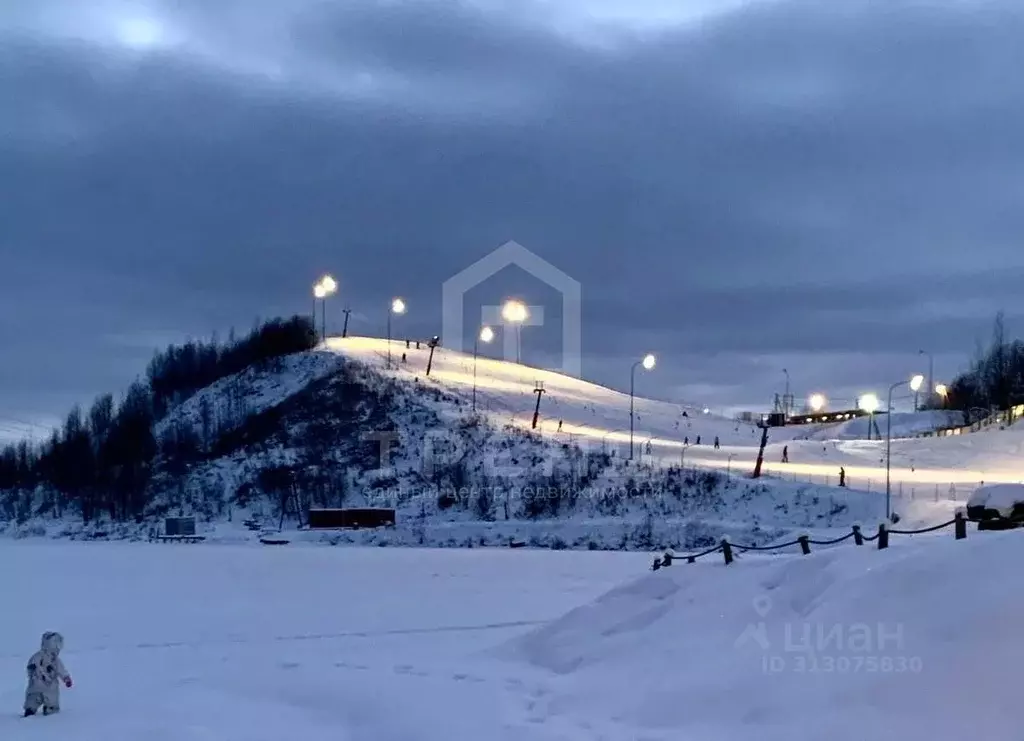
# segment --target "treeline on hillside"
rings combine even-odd
[[[266,322],[252,331],[247,337],[237,340],[231,336],[226,344],[221,344],[215,339],[208,342],[194,341],[171,347],[155,356],[149,365],[146,372],[157,417],[162,417],[168,409],[181,403],[201,389],[222,378],[235,374],[250,366],[269,359],[311,349],[316,343],[316,334],[310,319],[303,317],[294,317],[288,320],[279,319]]]
[[[1001,311],[995,318],[991,343],[987,348],[979,345],[968,370],[957,377],[948,387],[947,407],[964,411],[969,421],[978,416],[977,411],[1006,410],[1018,404],[1024,403],[1024,343],[1020,340],[1007,340],[1004,317]]]
[[[86,412],[76,405],[46,442],[34,445],[25,441],[0,449],[0,519],[25,519],[33,514],[51,514],[57,518],[69,510],[81,515],[87,522],[104,513],[117,521],[141,517],[147,504],[147,488],[151,480],[162,472],[172,473],[176,463],[175,447],[194,443],[183,439],[179,430],[172,429],[158,441],[154,427],[167,411],[210,383],[240,371],[249,366],[313,347],[317,341],[310,318],[296,317],[287,320],[271,320],[259,326],[241,340],[230,339],[226,344],[191,342],[158,352],[149,366],[146,381],[135,381],[118,404],[110,393],[97,398]],[[41,506],[36,493],[44,495]]]

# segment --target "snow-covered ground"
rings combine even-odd
[[[845,741],[867,738],[902,739],[1019,738],[1019,694],[1015,685],[1024,655],[1018,627],[1024,616],[1024,602],[1013,590],[1024,545],[1020,533],[980,534],[972,531],[966,541],[954,541],[948,530],[939,535],[894,540],[889,551],[840,546],[819,555],[747,559],[729,568],[718,562],[663,570],[624,586],[511,644],[505,651],[530,666],[545,668],[558,677],[548,709],[569,718],[614,718],[620,726],[619,738],[783,741],[794,738]]]
[[[809,425],[807,434],[797,434],[796,439],[826,440],[868,439],[870,426],[870,437],[884,436],[889,425],[892,438],[912,437],[937,430],[963,426],[965,416],[959,411],[929,410],[917,412],[894,412],[888,420],[884,414],[873,417],[860,417],[837,423]]]
[[[948,529],[933,536],[895,537],[887,551],[844,544],[805,556],[743,557],[727,568],[716,558],[651,573],[647,554],[494,550],[327,549],[297,546],[155,546],[144,544],[0,543],[0,562],[20,565],[5,572],[5,604],[0,649],[0,738],[33,741],[78,739],[184,741],[447,741],[469,739],[532,741],[711,741],[894,738],[943,740],[1017,738],[1024,602],[1016,590],[1024,545],[1020,533],[970,533],[966,541],[954,541]],[[49,718],[19,719],[25,662],[45,630],[60,630],[66,637],[64,659],[77,684],[62,693],[62,714]]]
[[[543,433],[593,449],[615,446],[624,451],[629,441],[630,395],[555,372],[533,368],[482,356],[477,359],[475,377],[479,409],[496,421],[529,427],[534,407],[536,381],[544,383],[540,426]],[[957,498],[962,503],[981,482],[1024,482],[1024,428],[1016,426],[1006,430],[939,438],[899,438],[893,440],[890,479],[896,496],[933,499]],[[750,471],[756,458],[760,430],[751,425],[705,413],[701,409],[643,397],[645,371],[637,369],[634,442],[637,456],[643,456],[650,441],[653,458],[662,462]],[[767,473],[787,479],[835,486],[841,466],[845,471],[849,488],[885,491],[885,441],[876,439],[799,439],[829,434],[802,426],[771,429],[766,455]],[[473,355],[440,348],[436,349],[430,379],[448,390],[470,397],[474,383]],[[325,349],[353,357],[383,369],[388,342],[374,337],[329,338]],[[418,377],[422,383],[429,349],[406,349],[404,341],[392,340],[392,354],[399,376]],[[901,417],[896,430],[905,435],[944,424],[933,414],[913,420]],[[789,464],[781,463],[783,448],[788,448]],[[716,451],[711,444],[717,435],[722,447]],[[404,352],[408,362],[398,362]]]
[[[0,739],[14,741],[138,741],[143,738],[164,741],[451,741],[455,739],[547,739],[530,715],[548,680],[540,672],[489,659],[480,652],[592,599],[649,566],[646,554],[492,550],[332,549],[328,548],[55,543],[33,541],[0,544],[0,563],[24,565],[5,570],[0,659]],[[75,688],[62,691],[62,713],[56,717],[20,719],[24,666],[46,629],[65,634],[64,660],[75,681]]]

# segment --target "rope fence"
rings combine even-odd
[[[810,555],[812,545],[821,546],[831,546],[853,539],[856,546],[877,541],[879,550],[888,548],[890,535],[904,535],[908,536],[929,533],[953,527],[955,540],[959,540],[967,538],[967,520],[962,512],[957,512],[952,520],[933,526],[912,530],[889,529],[884,522],[880,524],[876,533],[870,536],[864,535],[859,525],[853,525],[850,533],[827,540],[815,540],[804,534],[789,542],[766,546],[761,546],[732,543],[726,538],[713,547],[699,553],[677,556],[669,551],[655,558],[651,567],[652,571],[671,566],[675,560],[684,559],[688,563],[694,563],[699,559],[720,552],[726,565],[733,563],[736,551],[771,552],[799,545],[803,555]]]

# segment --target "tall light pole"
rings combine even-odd
[[[923,375],[918,374],[907,380],[900,381],[891,385],[888,392],[886,447],[886,519],[889,520],[891,516],[891,508],[890,504],[891,498],[890,467],[891,439],[892,399],[893,391],[900,386],[907,385],[916,393],[920,389],[924,379]]]
[[[783,399],[783,410],[787,418],[790,414],[791,410],[790,393],[790,376],[788,370],[783,367],[783,373],[785,374],[786,380],[785,391]]]
[[[314,301],[312,319],[314,334],[317,334],[317,301],[325,301],[327,294],[325,287],[320,283],[315,284],[313,289],[314,297]]]
[[[506,301],[502,307],[501,315],[506,324],[516,325],[516,362],[521,364],[521,325],[528,319],[529,315],[528,309],[524,303],[520,301],[511,299]]]
[[[475,414],[476,409],[477,371],[478,343],[481,341],[485,343],[490,343],[494,338],[494,331],[488,326],[484,326],[474,341],[473,364],[473,380],[472,403],[472,410]]]
[[[946,407],[946,403],[948,395],[948,387],[944,384],[936,384],[934,388],[936,394],[942,399],[942,404],[944,410]]]
[[[862,395],[858,400],[858,407],[869,415],[868,432],[868,440],[871,440],[871,432],[873,424],[873,416],[880,405],[878,397],[873,393]]]
[[[928,370],[925,402],[930,405],[934,388],[935,390],[933,373],[934,363],[934,359],[932,353],[924,350],[919,350],[919,355],[923,355],[927,356],[929,361]],[[915,411],[918,411],[916,397],[917,399],[917,394],[915,391]]]
[[[387,368],[390,369],[392,365],[391,354],[391,319],[393,314],[401,315],[405,313],[407,307],[403,299],[399,298],[394,298],[389,306],[387,322]]]
[[[643,366],[644,370],[649,370],[653,369],[656,363],[656,357],[652,354],[647,354],[640,360],[633,363],[631,367],[630,394],[630,438],[629,459],[633,460],[634,444],[634,403],[635,381],[635,371],[638,366]]]
[[[314,305],[313,318],[314,332],[316,325],[316,300],[321,300],[322,318],[322,333],[324,342],[327,338],[326,323],[326,299],[337,291],[338,285],[336,280],[331,275],[324,275],[314,287]]]

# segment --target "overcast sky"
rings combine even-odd
[[[442,282],[511,238],[581,282],[584,376],[624,388],[633,358],[654,350],[660,366],[640,381],[644,393],[727,408],[765,408],[790,373],[795,394],[851,398],[927,368],[918,350],[933,351],[939,378],[962,367],[1000,308],[1016,332],[1024,306],[1024,4],[975,0],[750,0],[5,0],[0,15],[0,433],[46,422],[103,391],[120,391],[167,341],[250,327],[256,318],[311,310],[310,285],[329,270],[341,284],[328,321],[338,328],[343,304],[352,305],[354,332],[383,335],[389,297],[402,294],[411,308],[399,331],[424,335],[440,331]],[[514,267],[470,293],[466,316],[513,293],[546,308],[545,327],[523,330],[525,360],[558,365],[557,296]]]

